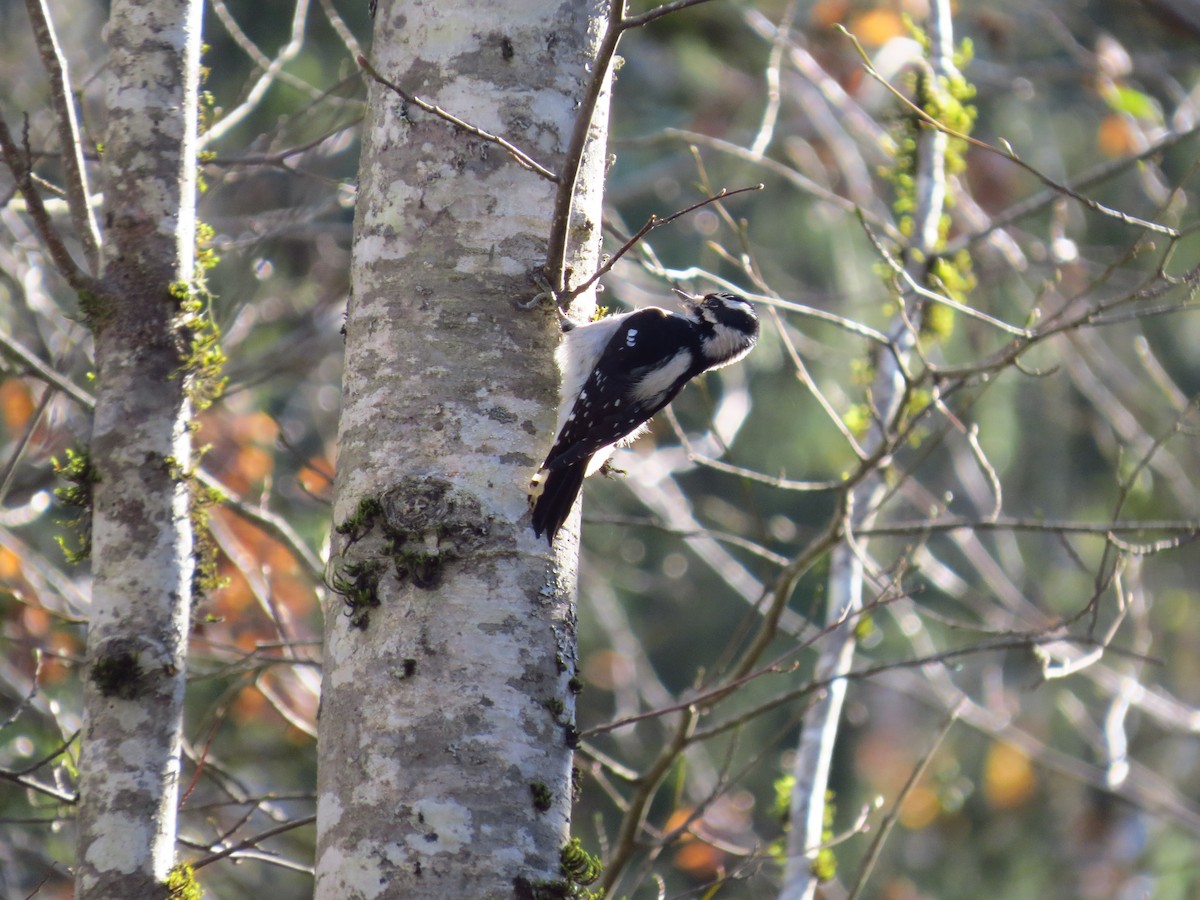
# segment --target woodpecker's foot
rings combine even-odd
[[[615,466],[610,459],[603,462],[596,473],[605,477],[614,478],[618,476],[627,476],[627,470],[620,469]]]

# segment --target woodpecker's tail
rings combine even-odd
[[[543,469],[534,478],[530,488],[533,495],[532,526],[536,535],[546,534],[548,543],[553,543],[553,539],[567,517],[581,489],[588,465],[588,459],[554,469]]]

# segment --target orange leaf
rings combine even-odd
[[[939,816],[941,809],[939,801],[935,792],[926,786],[917,785],[905,797],[901,805],[899,813],[901,823],[906,827],[913,830],[920,830],[932,824]]]
[[[0,579],[7,581],[12,581],[17,579],[21,574],[22,570],[20,557],[15,553],[6,547],[0,546]]]
[[[43,608],[27,605],[22,610],[22,623],[27,634],[32,637],[39,638],[44,637],[50,630],[52,623],[50,615]]]
[[[1012,744],[997,742],[990,747],[984,763],[983,792],[989,803],[999,809],[1011,809],[1022,805],[1030,799],[1036,789],[1036,778],[1028,754]]]
[[[894,38],[908,35],[901,17],[895,10],[876,8],[853,16],[847,27],[860,41],[864,46],[877,47]]]
[[[1098,147],[1103,154],[1111,158],[1123,157],[1138,152],[1138,142],[1131,123],[1125,116],[1117,114],[1108,114],[1101,120],[1098,127],[1097,140]]]
[[[245,445],[238,452],[236,463],[237,472],[248,485],[260,483],[264,477],[273,470],[274,460],[271,454],[257,446]]]
[[[279,431],[277,422],[265,412],[257,411],[237,418],[233,424],[233,433],[236,441],[248,440],[261,444],[272,444],[278,435]]]
[[[319,494],[331,486],[330,474],[333,469],[331,462],[323,454],[310,459],[300,471],[297,477],[304,489],[310,493]]]
[[[264,696],[256,687],[248,686],[239,692],[230,710],[230,716],[236,722],[242,723],[255,721],[259,720],[268,709],[268,705]]]
[[[682,807],[675,810],[668,819],[664,831],[671,832],[683,826],[693,815],[695,811],[693,807]],[[694,840],[692,835],[686,833],[680,836],[680,840],[684,842]]]
[[[724,857],[723,852],[708,844],[698,841],[694,841],[680,847],[674,856],[674,862],[676,866],[693,877],[700,879],[708,879],[718,874],[721,870]]]
[[[0,412],[7,430],[11,432],[23,429],[27,424],[34,409],[34,404],[28,387],[23,380],[15,379],[9,379],[0,383]]]

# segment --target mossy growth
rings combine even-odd
[[[861,642],[866,640],[877,634],[879,630],[872,616],[868,614],[863,614],[856,622],[854,628],[854,635],[856,640]]]
[[[165,885],[167,889],[167,900],[201,900],[205,893],[203,888],[197,880],[192,865],[185,863],[178,863],[169,871]]]
[[[580,733],[574,722],[568,716],[567,708],[564,700],[558,697],[550,697],[542,700],[542,705],[551,715],[556,723],[562,730],[566,747],[573,749],[578,749],[580,738]]]
[[[391,561],[397,578],[401,581],[410,580],[417,588],[432,589],[439,584],[447,564],[486,547],[489,523],[477,500],[443,479],[427,477],[408,477],[376,497],[362,498],[352,514],[336,526],[335,530],[352,544],[363,539],[377,527],[382,538],[379,556]]]
[[[111,321],[114,315],[112,303],[104,295],[96,291],[84,289],[77,292],[77,300],[80,314],[85,325],[95,334],[103,330],[103,327]]]
[[[790,810],[791,798],[795,788],[795,777],[790,774],[783,774],[773,782],[774,794],[771,811],[783,824],[787,825],[790,819]]]
[[[368,534],[383,514],[383,506],[379,499],[372,497],[368,497],[360,500],[355,512],[335,527],[337,533],[347,537],[352,544]]]
[[[192,865],[185,863],[177,863],[169,872],[165,885],[168,892],[167,896],[168,900],[201,900],[205,893],[203,888],[197,880]]]
[[[137,696],[141,686],[141,681],[144,673],[137,656],[129,651],[123,650],[106,654],[95,661],[89,670],[89,678],[102,696],[129,700]]]
[[[192,282],[175,282],[170,287],[170,294],[178,303],[176,326],[182,336],[184,349],[181,359],[180,375],[185,378],[186,391],[196,414],[205,411],[222,396],[228,381],[223,372],[227,359],[220,342],[221,332],[213,311],[213,298],[208,290],[203,267],[215,265],[215,257],[203,257],[197,266],[197,274]]]
[[[204,485],[194,476],[189,479],[190,497],[190,515],[193,532],[193,549],[194,567],[192,581],[193,603],[201,601],[229,584],[229,579],[219,574],[220,549],[212,533],[209,521],[211,508],[226,501],[225,495],[217,488]]]
[[[578,838],[571,838],[560,852],[560,865],[561,879],[532,881],[520,876],[514,880],[514,896],[519,900],[602,900],[603,892],[588,890],[586,886],[596,882],[602,871],[602,864],[598,858],[583,849]]]
[[[821,839],[823,846],[812,861],[810,871],[821,882],[827,882],[835,878],[837,867],[837,858],[831,847],[827,846],[834,839],[833,826],[835,814],[834,793],[827,790],[823,818],[823,827]],[[795,777],[787,773],[774,781],[774,797],[772,805],[772,813],[782,821],[785,834],[791,829],[790,814],[791,799],[796,786]],[[772,842],[768,849],[769,855],[782,866],[787,863],[787,842],[785,837]]]
[[[874,419],[871,408],[868,403],[857,403],[849,406],[843,414],[843,423],[853,436],[860,439],[864,437],[868,432]]]
[[[94,485],[99,482],[99,477],[91,462],[90,453],[86,450],[77,451],[67,448],[63,462],[56,457],[51,460],[54,473],[66,483],[54,489],[54,495],[64,510],[64,516],[57,521],[67,530],[68,534],[56,536],[56,541],[62,549],[69,564],[76,564],[91,557],[91,531]]]
[[[534,782],[529,785],[533,806],[538,812],[546,812],[550,810],[552,806],[553,795],[549,787],[545,784],[541,782]]]
[[[972,102],[976,89],[960,72],[973,58],[973,44],[965,39],[952,59],[954,70],[950,75],[934,75],[925,67],[914,67],[907,86],[913,103],[929,118],[945,127],[948,134],[942,166],[946,177],[965,172],[968,144],[964,137],[970,135],[978,113]],[[906,108],[898,119],[893,165],[880,173],[893,184],[895,192],[893,207],[898,219],[899,232],[910,237],[915,229],[913,214],[917,208],[918,150],[923,132],[930,128],[928,120]],[[951,226],[951,216],[945,212],[939,219],[935,246],[920,248],[927,256],[924,279],[926,286],[964,305],[976,284],[970,254],[964,251],[949,258],[937,255],[945,245]],[[952,330],[953,310],[941,305],[928,303],[921,318],[922,333],[938,340],[945,340]],[[909,20],[905,22],[914,39],[929,53],[930,43],[927,35]],[[946,194],[946,206],[951,209],[956,201],[953,192]],[[890,279],[894,277],[889,267],[881,266],[881,271]]]
[[[342,597],[352,627],[365,629],[369,623],[370,610],[380,606],[378,587],[385,565],[381,560],[366,560],[345,565],[334,573],[330,589]]]
[[[415,586],[424,589],[434,588],[440,583],[443,559],[439,555],[432,554],[407,541],[389,538],[385,545],[385,551],[393,562],[397,578],[402,581],[410,578]]]
[[[833,826],[836,812],[835,797],[834,791],[826,791],[821,839],[823,846],[818,851],[811,864],[810,870],[819,882],[825,883],[833,880],[837,871],[837,857],[830,844],[834,838]]]
[[[560,868],[563,875],[568,881],[577,886],[586,886],[594,883],[601,875],[603,868],[601,860],[596,856],[583,849],[579,838],[573,836],[563,847],[560,852]]]
[[[173,457],[165,457],[165,464],[172,480],[186,482],[189,493],[189,515],[193,537],[193,550],[192,601],[197,603],[228,585],[229,579],[219,575],[220,549],[210,529],[210,511],[213,506],[223,504],[227,498],[219,488],[206,485],[196,476],[196,469],[207,448],[202,448],[193,452],[192,464],[188,465]]]
[[[229,379],[222,373],[227,359],[220,342],[221,331],[214,314],[214,299],[208,287],[206,273],[220,261],[212,247],[214,232],[211,226],[199,222],[196,229],[196,260],[191,281],[177,281],[168,286],[168,292],[176,306],[174,326],[180,337],[180,366],[172,377],[181,378],[194,415],[204,412],[223,395]],[[220,490],[202,484],[194,475],[207,448],[194,449],[190,460],[167,460],[173,479],[187,481],[190,497],[190,516],[193,533],[193,554],[195,564],[192,583],[194,601],[199,600],[224,587],[229,582],[218,574],[219,549],[209,527],[210,508],[226,501]],[[199,424],[193,419],[190,426],[194,432]]]

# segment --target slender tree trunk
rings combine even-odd
[[[174,284],[191,280],[194,254],[195,135],[202,4],[197,0],[115,0],[109,25],[108,124],[104,150],[104,273],[98,295],[81,299],[96,336],[97,396],[91,457],[95,472],[92,556],[94,577],[93,604],[88,639],[76,877],[78,898],[165,897],[164,881],[173,860],[186,642],[191,605],[192,545],[187,487],[181,472],[190,462],[189,418]]]
[[[553,558],[529,528],[525,489],[552,436],[557,378],[551,357],[559,335],[549,310],[522,311],[514,304],[535,294],[529,272],[544,261],[556,186],[521,167],[496,144],[471,136],[373,83],[363,141],[346,353],[330,583],[335,589],[327,603],[318,785],[317,898],[531,898],[540,884],[561,881],[559,856],[569,831],[573,729],[572,677],[575,669],[574,544],[569,535]],[[600,0],[550,9],[532,0],[384,2],[376,10],[374,65],[385,78],[489,132],[503,136],[552,170],[562,163],[604,19]],[[597,264],[607,96],[597,110],[572,230],[575,272],[587,272]]]
[[[840,678],[852,670],[856,646],[856,625],[864,604],[866,540],[855,536],[838,543],[831,555],[825,626],[830,630],[813,673],[814,680],[834,679],[806,714],[793,764],[795,787],[791,799],[787,859],[779,900],[812,900],[821,878],[818,857],[829,830],[826,823],[827,795],[847,682]],[[924,129],[917,147],[916,195],[910,251],[910,270],[916,282],[924,281],[924,263],[936,249],[946,195],[945,156],[948,136],[934,129]],[[899,361],[889,353],[881,355],[871,394],[881,417],[863,443],[868,453],[876,452],[888,439],[905,398],[906,383]],[[851,535],[870,528],[889,489],[881,469],[865,479],[849,494],[846,524]],[[952,64],[952,21],[950,0],[933,0],[927,24],[931,42],[930,69],[935,76],[947,75]],[[914,322],[920,323],[919,303],[911,308],[908,321],[897,316],[888,333],[901,357],[906,360],[915,346]]]

